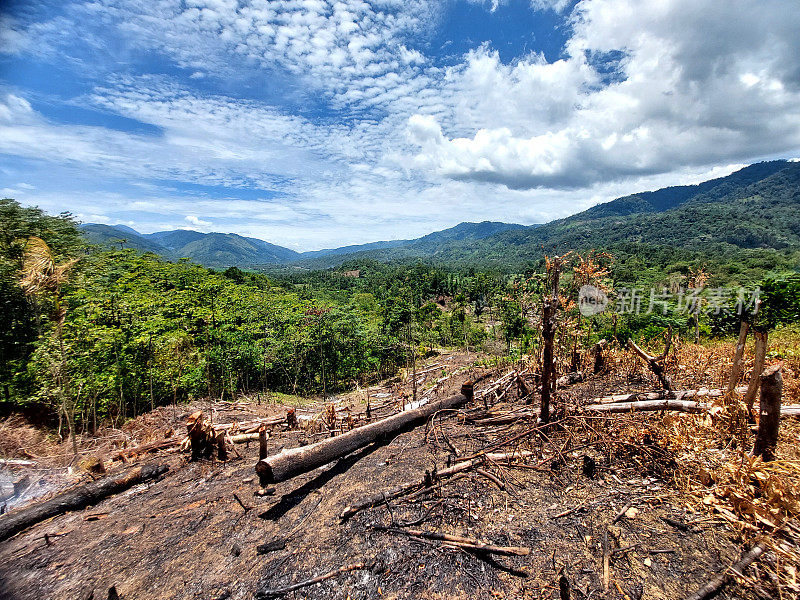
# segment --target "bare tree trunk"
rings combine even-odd
[[[57,495],[50,499],[19,510],[15,510],[0,518],[0,541],[7,539],[16,533],[34,524],[54,516],[73,510],[78,510],[98,502],[111,495],[122,491],[149,479],[156,477],[168,471],[168,466],[151,464],[136,468],[126,473],[105,478],[101,480],[77,487]]]
[[[743,319],[741,323],[739,335],[735,352],[730,379],[727,389],[728,395],[732,394],[741,376],[743,356],[746,344],[746,341],[749,330],[749,323]]]
[[[747,407],[748,417],[752,419],[753,415],[753,407],[755,399],[760,383],[760,374],[763,372],[768,342],[768,334],[766,330],[757,327],[753,327],[753,333],[755,341],[755,352],[754,365],[750,381],[744,399]]]
[[[757,436],[753,451],[753,456],[761,456],[764,461],[770,461],[775,459],[775,450],[777,445],[781,411],[781,400],[783,384],[780,365],[776,365],[767,368],[760,376],[761,389],[760,398],[760,416]]]
[[[542,332],[543,344],[540,417],[542,422],[547,423],[550,418],[550,404],[555,381],[554,348],[554,341],[556,329],[555,316],[559,301],[558,297],[559,281],[563,257],[554,257],[548,271],[551,287],[549,296],[545,297],[543,305],[542,322]]]
[[[425,419],[441,410],[455,407],[466,402],[472,398],[472,387],[470,383],[466,383],[461,387],[463,393],[426,404],[421,407],[396,414],[381,420],[352,430],[344,434],[302,447],[284,450],[277,454],[259,461],[255,467],[262,485],[283,481],[331,462],[371,443],[385,435],[396,433],[408,426]]]

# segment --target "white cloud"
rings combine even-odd
[[[187,215],[185,218],[186,221],[192,225],[197,227],[204,228],[211,226],[213,224],[209,221],[203,220],[194,215]]]
[[[567,58],[549,63],[539,55],[505,66],[494,52],[484,49],[470,53],[464,65],[450,73],[456,115],[450,120],[426,120],[426,131],[445,130],[435,139],[421,131],[415,116],[408,120],[408,132],[420,149],[409,165],[452,178],[501,183],[511,187],[577,187],[627,176],[669,172],[683,166],[706,165],[790,151],[800,147],[800,70],[796,58],[800,53],[800,12],[790,0],[772,0],[762,5],[738,0],[727,3],[682,0],[642,2],[601,0],[583,0],[572,13],[574,33],[567,45]],[[604,82],[593,62],[614,52],[619,59],[614,79]]]
[[[714,2],[710,0],[532,0],[533,8],[568,13],[571,35],[561,59],[550,62],[535,52],[505,64],[490,46],[472,49],[459,63],[444,69],[425,51],[425,37],[437,24],[438,2],[345,0],[331,4],[309,0],[254,1],[202,0],[142,3],[131,0],[105,0],[101,3],[67,3],[63,16],[14,28],[17,51],[78,61],[69,51],[77,36],[87,48],[103,48],[102,35],[117,35],[128,52],[156,52],[191,74],[181,81],[178,77],[112,75],[74,103],[154,125],[160,133],[143,135],[97,127],[57,124],[41,116],[17,91],[0,100],[0,152],[124,181],[142,192],[113,195],[114,212],[108,211],[109,195],[64,196],[38,185],[33,198],[70,208],[80,203],[82,214],[134,213],[150,226],[181,226],[196,213],[216,228],[252,234],[292,246],[318,247],[417,235],[464,220],[496,219],[535,222],[560,217],[616,195],[682,182],[765,156],[797,152],[800,147],[800,16],[794,0]],[[205,91],[217,81],[242,81],[270,92],[260,101],[196,91],[200,78]],[[190,195],[180,184],[229,187]],[[263,198],[239,200],[235,190],[263,191]]]

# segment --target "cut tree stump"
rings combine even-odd
[[[605,360],[604,351],[608,343],[606,339],[602,339],[595,344],[592,349],[592,352],[594,356],[594,361],[593,372],[597,374],[601,373],[605,368]]]
[[[110,496],[130,488],[140,483],[157,477],[167,472],[170,468],[165,465],[150,464],[135,468],[119,475],[109,477],[68,490],[50,499],[22,509],[14,510],[0,518],[0,542],[32,525],[52,517],[74,510],[78,510],[97,503]]]
[[[771,461],[775,459],[781,413],[781,400],[783,384],[780,365],[776,365],[767,368],[760,376],[760,385],[761,389],[760,400],[760,417],[756,441],[753,450],[753,455],[762,457],[763,461]]]
[[[435,413],[445,409],[454,408],[472,399],[472,384],[469,382],[462,385],[462,393],[426,404],[418,408],[402,412],[352,430],[341,435],[299,448],[287,449],[259,461],[256,465],[256,471],[263,487],[270,483],[279,482],[309,471],[329,463],[369,444],[384,436],[396,433],[411,425],[427,419]]]

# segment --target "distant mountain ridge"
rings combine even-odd
[[[428,259],[442,263],[490,266],[494,268],[517,268],[541,258],[543,254],[571,250],[604,249],[633,244],[684,249],[696,253],[722,253],[747,249],[800,249],[800,162],[779,160],[752,164],[727,176],[692,185],[671,187],[628,195],[590,208],[580,213],[541,225],[527,226],[497,222],[464,223],[414,239],[387,241],[300,253],[256,239],[230,234],[209,234],[182,230],[141,235],[129,228],[104,225],[84,225],[83,229],[90,241],[107,245],[119,244],[121,237],[127,246],[139,250],[157,252],[170,259],[186,257],[208,266],[279,267],[287,265],[310,269],[325,269],[365,259],[383,261]]]
[[[246,237],[231,233],[204,233],[191,230],[176,230],[142,234],[125,225],[82,224],[81,228],[88,241],[94,244],[109,247],[131,248],[143,252],[154,252],[170,260],[174,260],[185,257],[210,267],[222,268],[231,266],[254,267],[308,262],[328,266],[341,263],[340,257],[360,253],[404,247],[412,248],[411,253],[415,255],[433,255],[439,246],[450,241],[482,239],[496,233],[513,229],[524,229],[524,225],[485,221],[480,223],[462,223],[446,230],[431,233],[418,239],[383,241],[301,253],[256,238]]]

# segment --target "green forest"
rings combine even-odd
[[[87,243],[71,214],[49,215],[6,198],[0,205],[0,384],[5,405],[32,407],[73,427],[92,430],[105,419],[117,424],[157,406],[206,397],[229,399],[240,393],[332,394],[394,373],[435,348],[459,348],[482,352],[500,362],[540,351],[539,323],[546,259],[532,259],[518,274],[414,260],[383,262],[367,257],[352,258],[337,268],[266,273],[234,267],[216,271],[183,259],[171,262],[155,254],[104,248]],[[603,338],[657,337],[669,326],[686,336],[731,335],[738,326],[737,302],[752,311],[753,291],[760,283],[763,321],[771,327],[798,320],[800,311],[800,277],[766,250],[734,255],[727,261],[702,262],[696,253],[683,249],[622,245],[609,252],[571,253],[562,280],[562,316],[558,339],[567,357]],[[603,290],[618,308],[589,318],[578,314],[578,288],[589,283]],[[704,288],[697,300],[699,319],[689,312],[682,289]]]

